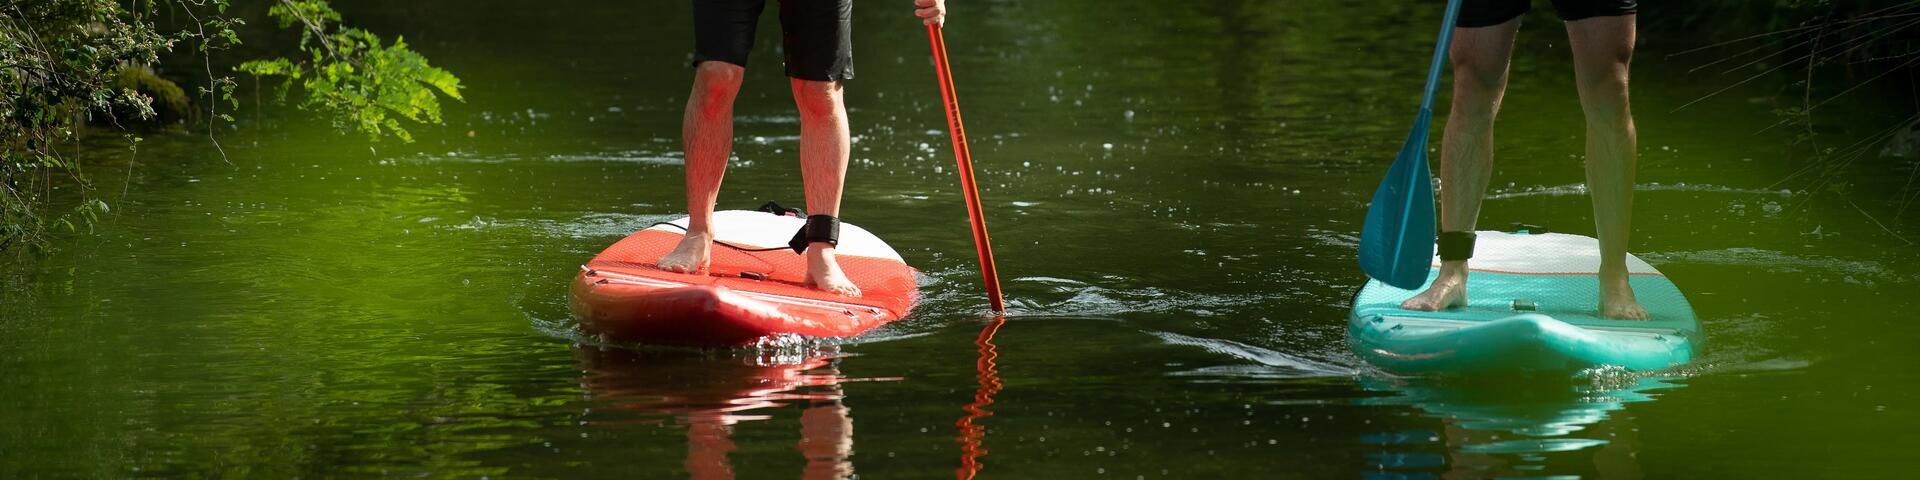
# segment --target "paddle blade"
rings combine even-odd
[[[1435,223],[1434,200],[1426,146],[1431,113],[1422,110],[1400,153],[1379,185],[1368,208],[1361,235],[1358,257],[1362,269],[1371,277],[1392,286],[1404,289],[1419,288],[1425,281],[1430,269],[1435,241]]]

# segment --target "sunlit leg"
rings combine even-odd
[[[691,478],[698,480],[729,480],[735,478],[728,455],[738,447],[731,439],[730,427],[715,414],[695,414],[689,416],[686,434],[688,445],[688,453],[683,463]]]
[[[742,82],[744,67],[717,61],[706,61],[699,65],[683,119],[683,143],[685,162],[685,182],[687,202],[690,217],[687,235],[674,249],[658,261],[658,266],[669,271],[692,273],[705,269],[710,259],[709,251],[713,237],[711,219],[732,146],[733,124],[733,104]]]
[[[1497,25],[1477,28],[1456,28],[1449,55],[1453,69],[1453,98],[1444,134],[1441,155],[1441,209],[1440,222],[1442,231],[1474,231],[1485,190],[1490,179],[1493,159],[1493,125],[1504,94],[1512,50],[1520,19],[1516,18]],[[1425,291],[1403,302],[1402,307],[1411,310],[1438,310],[1457,306],[1465,302],[1468,266],[1465,260],[1443,262],[1435,282]]]
[[[852,454],[853,424],[846,406],[837,400],[821,405],[808,407],[801,414],[802,439],[798,447],[806,457],[806,464],[802,479],[835,479],[852,478],[854,465],[849,461]]]
[[[1632,203],[1636,160],[1636,135],[1630,112],[1628,90],[1629,66],[1635,39],[1635,14],[1584,19],[1566,23],[1574,56],[1578,86],[1587,123],[1586,166],[1588,189],[1591,194],[1602,259],[1600,267],[1600,314],[1605,317],[1636,320],[1649,318],[1647,312],[1637,301],[1631,288],[1625,260],[1630,240]]]
[[[838,216],[850,147],[849,130],[840,82],[792,79],[793,94],[800,114],[801,126],[800,153],[808,213]],[[835,247],[822,242],[809,244],[806,254],[808,265],[807,284],[821,290],[852,296],[859,296],[859,290],[843,273],[835,257]]]

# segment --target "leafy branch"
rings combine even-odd
[[[284,100],[296,82],[307,95],[298,105],[304,109],[317,110],[330,114],[336,128],[357,130],[376,140],[389,133],[405,142],[414,141],[411,133],[402,126],[401,119],[424,123],[441,123],[440,94],[462,101],[460,80],[445,70],[432,66],[425,57],[411,50],[402,37],[387,46],[378,35],[362,29],[338,26],[341,16],[322,0],[281,0],[268,11],[283,28],[302,26],[300,46],[307,55],[304,59],[280,58],[250,61],[237,66],[237,70],[263,77],[280,77],[284,79],[276,91],[277,98]]]
[[[226,111],[238,110],[234,80],[213,70],[216,53],[242,43],[236,28],[246,22],[228,15],[229,0],[0,0],[0,251],[23,245],[44,246],[49,229],[77,230],[92,225],[109,206],[96,196],[79,163],[62,154],[63,146],[75,144],[90,122],[125,129],[122,120],[146,121],[196,110],[203,114],[208,140],[227,157],[215,134],[217,123],[235,121]],[[305,94],[297,105],[325,113],[341,130],[357,130],[376,140],[389,134],[411,143],[413,138],[401,121],[441,123],[440,95],[461,100],[459,78],[434,66],[399,38],[390,44],[369,31],[343,26],[341,15],[324,0],[279,0],[267,12],[284,28],[300,27],[299,55],[246,62],[236,69],[256,76],[284,76],[277,95],[284,101],[296,83]],[[191,45],[207,83],[197,90],[206,103],[195,110],[177,85],[156,75],[160,54],[183,42]],[[66,213],[50,213],[56,188],[77,187],[79,204]],[[154,18],[161,8],[184,14],[192,22],[164,28]],[[140,137],[126,135],[136,155]]]

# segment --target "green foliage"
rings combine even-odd
[[[160,55],[184,41],[192,46],[206,80],[196,91],[206,102],[194,109],[212,141],[215,123],[234,121],[228,111],[238,108],[234,81],[211,70],[215,53],[242,42],[236,28],[245,21],[227,16],[228,0],[0,0],[0,250],[21,245],[41,245],[49,228],[76,231],[91,225],[108,206],[93,195],[79,164],[61,154],[62,147],[73,144],[88,121],[121,127],[156,117],[156,99],[161,113],[186,118],[190,99],[176,84],[152,74]],[[238,70],[256,75],[285,77],[277,95],[284,100],[297,81],[305,94],[298,105],[328,114],[338,127],[364,132],[376,140],[386,133],[411,142],[400,120],[441,123],[438,94],[461,100],[459,78],[438,68],[398,39],[390,45],[371,32],[340,25],[342,18],[325,0],[281,0],[268,12],[284,28],[300,29],[299,59],[278,58],[244,63]],[[184,25],[163,28],[155,19],[163,8]],[[56,215],[45,211],[55,202],[78,205]],[[55,190],[78,191],[77,198],[54,199]]]
[[[185,91],[172,81],[159,76],[149,69],[129,66],[121,68],[115,79],[115,86],[124,90],[128,90],[151,99],[151,117],[159,123],[170,123],[183,119],[191,112],[190,99]],[[138,113],[115,107],[111,112],[120,121],[126,121],[125,117],[142,118]]]
[[[130,113],[140,120],[154,116],[152,98],[119,83],[122,66],[153,64],[160,52],[171,48],[177,39],[161,36],[141,12],[127,9],[114,0],[67,0],[30,2],[0,1],[0,249],[21,244],[38,244],[46,228],[76,229],[75,219],[87,224],[106,207],[96,200],[83,201],[77,209],[60,215],[43,211],[58,184],[72,184],[84,192],[89,188],[80,166],[60,155],[60,149],[74,140],[83,121],[95,114],[110,116],[106,120],[118,123],[115,112]]]
[[[398,120],[437,123],[442,121],[438,94],[461,100],[459,79],[445,70],[430,65],[426,58],[410,49],[402,38],[386,46],[379,36],[365,30],[337,26],[340,15],[321,0],[283,0],[269,11],[283,28],[301,28],[300,48],[306,55],[303,59],[279,58],[251,61],[238,66],[237,70],[258,76],[284,78],[275,94],[284,100],[296,82],[307,95],[299,104],[302,108],[329,113],[337,128],[360,131],[375,140],[388,133],[409,143],[413,137]]]

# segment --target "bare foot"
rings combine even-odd
[[[1400,307],[1408,310],[1435,311],[1457,307],[1466,304],[1466,289],[1467,269],[1464,262],[1449,262],[1442,265],[1440,273],[1430,287],[1423,292],[1403,302]]]
[[[1603,268],[1601,273],[1599,314],[1604,318],[1624,320],[1648,320],[1650,315],[1638,302],[1628,281],[1628,275],[1623,271],[1608,271],[1612,269]]]
[[[673,272],[693,274],[706,269],[710,261],[709,251],[712,241],[712,233],[704,232],[689,232],[675,248],[659,260],[656,265],[661,269]]]
[[[834,256],[834,247],[824,243],[815,243],[808,248],[805,254],[807,258],[808,266],[806,285],[819,290],[851,297],[859,297],[861,292],[843,273]]]

